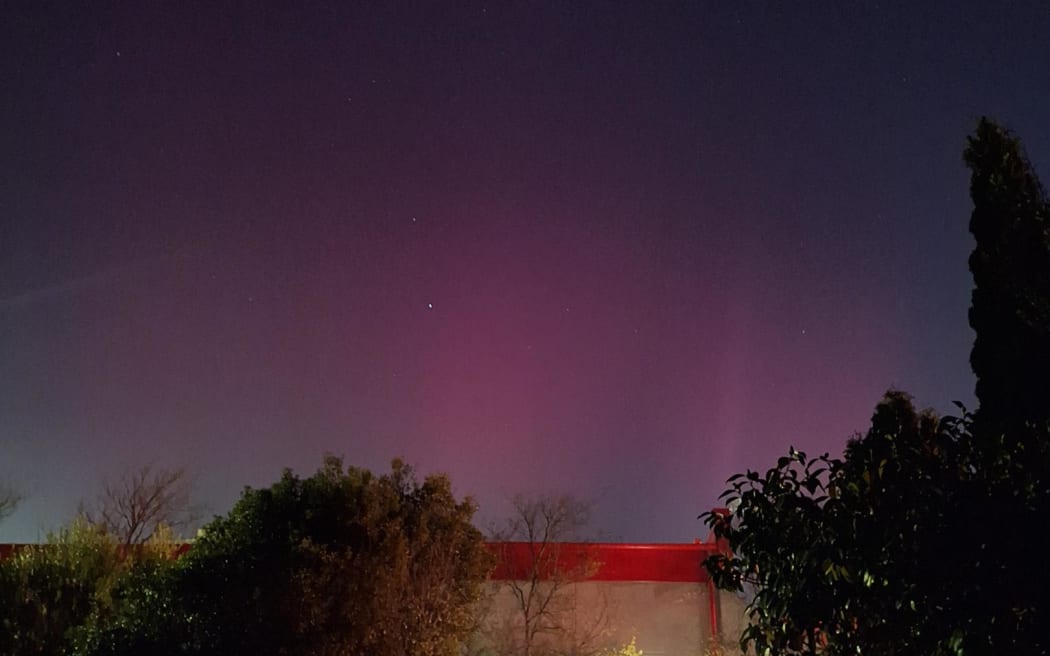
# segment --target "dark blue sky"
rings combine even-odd
[[[377,470],[399,454],[425,471],[447,470],[459,492],[474,494],[486,519],[501,516],[511,493],[568,491],[595,501],[594,533],[615,541],[687,540],[707,533],[694,517],[714,504],[729,474],[767,466],[790,445],[838,454],[853,431],[863,430],[882,391],[893,385],[944,411],[955,398],[971,405],[967,173],[960,158],[966,136],[985,113],[1019,133],[1037,167],[1050,161],[1050,7],[1033,1],[1004,3],[476,3],[85,3],[80,9],[39,2],[8,4],[0,31],[0,171],[0,478],[27,496],[19,511],[0,526],[0,541],[31,540],[67,520],[104,477],[147,462],[195,471],[198,497],[215,514],[227,511],[243,484],[268,485],[285,465],[310,472],[326,450]]]

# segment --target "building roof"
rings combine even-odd
[[[704,559],[718,551],[715,543],[638,544],[622,543],[551,543],[544,545],[526,542],[488,542],[488,547],[497,556],[497,565],[491,576],[492,580],[524,580],[532,577],[534,562],[539,561],[535,573],[541,578],[552,578],[557,572],[577,580],[601,581],[644,581],[701,583],[708,580],[707,572],[702,566]]]

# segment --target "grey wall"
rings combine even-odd
[[[544,653],[582,656],[597,654],[626,645],[633,639],[645,656],[701,656],[712,653],[708,585],[697,583],[638,582],[582,582],[564,585],[556,591],[548,604],[545,625],[537,640]],[[482,622],[471,650],[474,655],[515,656],[523,653],[523,612],[509,582],[493,582],[489,586]],[[732,647],[725,653],[736,653],[735,645],[742,623],[744,600],[729,593],[717,593],[720,637]],[[538,589],[540,602],[549,593],[551,582],[541,582]]]

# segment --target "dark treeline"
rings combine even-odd
[[[446,476],[432,475],[419,482],[409,467],[396,460],[390,472],[380,476],[328,456],[316,474],[303,479],[288,471],[269,489],[247,489],[230,513],[205,525],[190,551],[177,559],[172,534],[161,526],[147,542],[129,547],[126,537],[85,516],[51,537],[47,545],[31,547],[0,563],[0,653],[10,656],[35,655],[117,656],[306,654],[320,656],[350,654],[446,656],[456,654],[475,626],[474,606],[493,563],[480,533],[472,524],[473,502],[455,499]]]
[[[1047,591],[1050,578],[1043,563],[1050,546],[1050,424],[1050,203],[1016,136],[993,122],[983,118],[965,148],[974,207],[969,226],[977,244],[968,262],[975,282],[969,319],[976,336],[971,356],[979,408],[940,418],[930,410],[918,411],[907,393],[891,390],[876,408],[868,432],[848,442],[843,458],[810,457],[793,449],[766,472],[751,471],[732,477],[725,495],[734,513],[702,515],[733,551],[705,563],[721,588],[748,591],[754,594],[741,644],[771,656],[802,654],[897,654],[966,655],[1046,653]]]

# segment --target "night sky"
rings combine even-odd
[[[882,392],[892,385],[943,411],[956,399],[972,406],[968,177],[960,153],[979,116],[989,114],[1016,130],[1045,179],[1050,163],[1050,5],[1032,2],[767,2],[521,3],[257,2],[3,3],[0,41],[0,479],[27,497],[0,527],[0,541],[32,541],[72,518],[78,502],[127,466],[187,466],[196,476],[196,494],[212,513],[226,513],[244,485],[268,485],[286,465],[309,474],[326,451],[378,471],[400,454],[422,471],[447,471],[458,493],[476,496],[482,522],[503,515],[513,493],[568,492],[594,501],[593,536],[612,541],[679,541],[707,535],[696,515],[716,504],[728,476],[747,467],[766,468],[790,446],[838,455],[850,434],[864,429]]]

